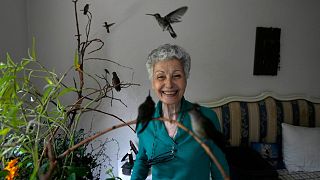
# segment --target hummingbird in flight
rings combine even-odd
[[[168,31],[173,39],[177,37],[177,35],[174,31],[171,25],[173,23],[181,22],[181,17],[184,15],[188,8],[187,6],[183,6],[171,12],[165,16],[163,18],[159,13],[153,14],[145,14],[148,15],[154,16],[160,26],[163,30],[164,31]]]
[[[148,124],[151,120],[155,111],[155,103],[150,95],[150,91],[149,90],[149,95],[147,96],[145,101],[138,107],[138,113],[137,120],[136,131],[139,124],[141,123],[142,127],[137,134],[143,132],[148,125]]]
[[[111,33],[110,32],[109,26],[110,27],[116,23],[107,24],[109,23],[105,22],[104,23],[103,27],[105,27],[107,31],[107,33]]]
[[[198,104],[194,104],[193,107],[188,113],[190,116],[192,128],[193,131],[198,137],[206,139],[211,140],[223,151],[225,151],[226,142],[225,137],[222,133],[217,130],[215,126],[210,120],[210,119],[205,116],[204,115],[201,111],[200,109],[200,105]]]
[[[118,77],[116,72],[112,72],[113,77],[112,78],[112,84],[116,91],[119,92],[121,90],[120,81],[119,77]]]

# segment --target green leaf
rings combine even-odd
[[[45,89],[45,90],[42,97],[42,102],[44,103],[51,94],[52,96],[52,93],[55,89],[53,85],[48,84],[44,87]]]
[[[11,57],[9,53],[6,54],[7,60],[7,65],[11,65],[11,67],[17,66],[16,65],[12,59],[11,58]]]
[[[75,173],[71,173],[68,177],[67,180],[76,180],[76,174]]]
[[[11,129],[12,128],[5,128],[1,130],[0,129],[0,134],[1,136],[5,136]]]
[[[53,83],[50,78],[46,77],[45,76],[45,80],[46,80],[48,84],[52,85]]]
[[[19,119],[14,118],[10,120],[10,125],[12,125],[14,127],[18,128],[18,127],[27,125],[28,124],[24,121]]]
[[[68,169],[69,175],[70,173],[73,174],[73,173],[79,177],[82,177],[86,175],[90,172],[90,169],[87,167],[79,167],[69,166]]]
[[[3,179],[1,177],[3,177],[3,178],[7,176],[9,173],[8,171],[4,170],[2,171],[0,171],[0,175],[0,179]]]
[[[58,97],[62,96],[67,93],[72,92],[72,91],[75,92],[77,91],[77,89],[73,87],[69,87],[64,89],[58,94]]]
[[[21,65],[24,69],[26,65],[30,63],[30,60],[24,59],[22,59],[21,64]]]

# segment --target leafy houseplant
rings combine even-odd
[[[34,38],[32,47],[27,58],[23,58],[21,62],[15,63],[8,53],[6,61],[0,64],[0,168],[0,179],[8,179],[12,178],[19,179],[94,179],[101,171],[101,162],[98,158],[107,158],[103,150],[110,140],[103,141],[98,148],[90,149],[87,143],[71,151],[66,151],[82,140],[91,135],[78,128],[78,124],[81,120],[85,112],[98,113],[110,116],[124,122],[121,118],[113,114],[100,109],[100,105],[106,102],[118,101],[125,105],[120,99],[114,97],[113,92],[115,87],[127,88],[138,84],[122,82],[118,84],[110,83],[110,78],[106,69],[101,69],[107,73],[103,76],[93,75],[83,70],[88,60],[98,60],[116,64],[121,68],[132,69],[105,58],[91,57],[87,57],[102,49],[105,43],[99,38],[91,39],[89,37],[92,17],[90,10],[84,9],[88,12],[80,14],[88,19],[86,26],[82,37],[80,33],[78,10],[77,6],[78,0],[71,0],[74,4],[75,16],[77,32],[77,46],[74,57],[74,66],[69,68],[61,77],[44,66],[37,60],[35,44]],[[76,71],[78,76],[70,86],[66,81],[66,77],[70,75],[70,71]],[[85,78],[89,78],[95,82],[95,87],[87,87],[84,82]],[[63,99],[70,96],[77,98],[70,104],[66,104]],[[95,44],[99,45],[93,50],[87,53],[87,48]],[[106,172],[114,178],[113,173],[109,170]],[[95,176],[92,171],[96,172]]]

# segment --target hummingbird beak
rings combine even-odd
[[[145,14],[147,15],[154,16],[154,14]]]

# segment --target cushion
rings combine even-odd
[[[282,161],[279,155],[279,148],[277,143],[268,143],[252,142],[251,144],[251,148],[258,152],[263,159],[264,159],[270,164],[274,167],[278,169],[279,169],[283,168],[282,163]]]
[[[251,147],[259,153],[264,159],[268,159],[277,158],[279,157],[278,150],[278,145],[275,143],[264,143],[256,142],[252,142],[251,145]]]
[[[283,148],[283,159],[286,167],[289,172],[298,171],[305,171],[309,172],[314,171],[320,171],[320,158],[319,154],[320,150],[320,128],[315,128],[296,126],[284,123],[282,123]]]
[[[228,147],[225,152],[227,160],[229,164],[230,169],[231,179],[243,179],[247,180],[254,179],[269,179],[267,180],[277,179],[278,175],[277,171],[255,151],[252,148],[248,147]]]

